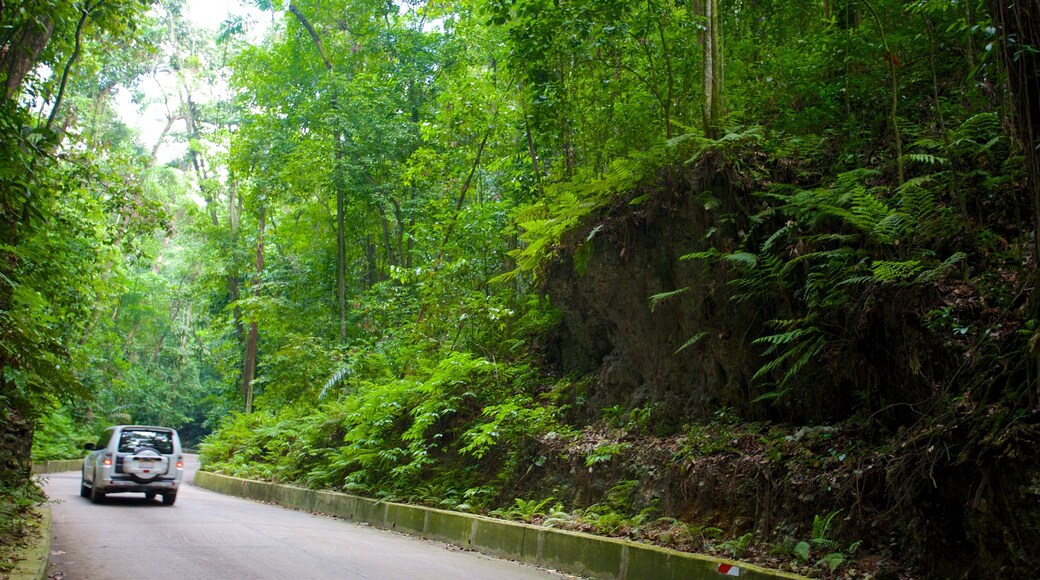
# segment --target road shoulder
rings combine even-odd
[[[52,522],[51,511],[47,505],[36,507],[35,511],[38,516],[29,524],[36,537],[30,545],[18,551],[18,560],[9,575],[10,580],[46,580],[46,570],[48,562],[51,542],[51,526]]]

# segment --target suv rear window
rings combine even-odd
[[[174,451],[172,433],[165,431],[141,430],[123,430],[118,447],[118,452],[123,453],[132,453],[140,447],[152,447],[161,454],[172,454]]]

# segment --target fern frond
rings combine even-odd
[[[775,336],[758,338],[755,342],[759,342],[763,339],[773,339],[762,341],[771,344],[765,354],[775,352],[783,346],[798,338],[811,335],[817,335],[814,339],[797,342],[758,369],[751,380],[757,380],[773,373],[779,369],[790,360],[795,361],[787,368],[777,386],[783,387],[802,371],[808,363],[819,355],[826,343],[825,338],[816,327],[810,327]],[[783,340],[775,337],[783,337]]]
[[[650,296],[650,309],[653,313],[658,305],[663,301],[685,293],[689,291],[689,286],[672,291],[664,292]]]
[[[798,345],[794,350],[802,351],[802,355],[786,372],[780,384],[784,385],[800,373],[803,368],[813,359],[817,357],[822,351],[826,341],[823,336],[820,336],[813,341]]]
[[[932,269],[921,271],[915,282],[923,284],[931,284],[949,274],[957,265],[965,260],[968,256],[963,252],[956,252],[939,265]]]
[[[758,256],[748,252],[733,252],[731,253],[723,254],[722,259],[742,266],[749,269],[755,268],[758,263]]]
[[[815,542],[825,540],[829,534],[831,524],[833,520],[842,510],[838,509],[821,518],[819,515],[814,516],[814,519],[812,527],[812,540]]]
[[[871,266],[874,277],[879,283],[904,281],[919,274],[924,267],[919,260],[909,260],[905,261],[875,261]]]
[[[796,224],[792,221],[779,229],[767,238],[763,243],[761,249],[762,252],[768,252],[779,238],[787,235],[794,231]]]
[[[323,400],[328,391],[348,378],[353,372],[353,364],[347,364],[339,369],[329,377],[318,395],[318,401]]]
[[[696,334],[692,337],[686,341],[686,342],[673,352],[673,354],[677,354],[690,346],[695,344],[707,336],[709,334],[705,332],[701,332]]]
[[[752,341],[753,344],[759,344],[782,345],[793,342],[802,337],[813,333],[817,331],[815,327],[808,327],[806,328],[797,328],[786,332],[760,337]]]
[[[890,244],[894,242],[900,237],[909,234],[910,229],[910,225],[906,215],[898,212],[890,212],[877,222],[870,233],[873,238],[882,243]]]
[[[683,261],[694,260],[704,260],[713,262],[719,258],[721,254],[717,248],[712,247],[705,251],[691,253],[680,256],[679,260]]]
[[[948,163],[948,159],[929,154],[921,153],[908,153],[903,155],[903,160],[912,161],[928,165],[945,165]]]

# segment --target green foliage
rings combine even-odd
[[[551,514],[555,512],[562,512],[562,506],[557,504],[550,510],[545,509],[555,498],[549,497],[542,500],[524,500],[520,498],[516,498],[513,506],[503,509],[492,510],[489,515],[500,517],[506,519],[528,523],[544,520]]]
[[[651,403],[638,407],[627,409],[620,405],[615,405],[601,409],[601,416],[608,425],[625,431],[632,434],[647,434],[650,430],[654,412],[660,408],[658,404]]]
[[[806,189],[790,184],[775,184],[756,195],[760,210],[749,218],[751,230],[743,235],[743,247],[723,252],[714,247],[688,254],[681,258],[721,265],[737,274],[730,284],[736,289],[733,301],[765,303],[778,300],[791,305],[768,322],[774,332],[752,340],[762,347],[766,360],[753,377],[763,388],[757,401],[799,400],[802,385],[818,383],[817,375],[857,340],[850,322],[856,309],[882,286],[927,287],[940,283],[968,265],[969,254],[950,243],[964,232],[964,199],[948,193],[967,178],[956,162],[964,148],[983,159],[994,154],[1002,138],[987,115],[975,115],[950,131],[947,141],[920,139],[912,147],[929,151],[905,155],[919,173],[897,187],[889,186],[881,169],[862,167],[839,173],[825,186]],[[790,139],[777,138],[779,146],[767,141],[756,131],[754,140],[734,139],[732,157],[748,157],[747,147],[792,149],[782,144]],[[715,152],[721,144],[705,141],[697,151]],[[654,295],[653,304],[684,291]],[[697,343],[701,334],[689,338],[688,344]]]
[[[745,554],[753,539],[753,532],[748,532],[740,536],[720,543],[720,548],[727,552],[732,558],[740,558]]]
[[[585,466],[592,467],[598,464],[609,463],[615,458],[631,447],[631,444],[622,442],[620,443],[608,443],[600,445],[590,450],[585,459]]]
[[[570,445],[575,421],[591,416],[576,379],[557,377],[562,315],[539,284],[557,260],[586,276],[614,246],[623,260],[629,236],[672,208],[690,203],[705,224],[677,260],[704,262],[732,283],[726,291],[765,321],[765,333],[744,340],[764,356],[742,398],[814,410],[826,396],[847,397],[874,378],[860,370],[863,345],[884,344],[889,328],[877,328],[878,303],[902,296],[941,296],[902,320],[953,341],[998,341],[1002,333],[1035,343],[1036,324],[1004,320],[987,329],[969,311],[1016,312],[1019,265],[1028,263],[1028,204],[1017,203],[1024,175],[1018,145],[1008,134],[992,28],[978,3],[879,1],[825,13],[817,1],[733,3],[719,15],[725,38],[725,105],[718,139],[706,138],[701,116],[704,17],[688,2],[481,0],[455,5],[297,1],[321,46],[294,13],[280,13],[264,41],[246,45],[244,20],[226,22],[217,47],[170,5],[144,20],[145,4],[115,0],[90,14],[79,61],[72,62],[77,7],[50,0],[3,11],[4,56],[18,54],[18,33],[52,17],[56,30],[16,96],[0,112],[0,403],[38,420],[36,457],[74,456],[80,436],[112,420],[179,426],[194,439],[216,427],[202,449],[206,467],[241,476],[285,481],[479,512],[513,498],[519,485],[553,459],[545,448]],[[153,61],[175,72],[184,101],[165,100],[186,154],[162,167],[110,112],[106,94],[131,89]],[[569,515],[548,500],[517,500],[502,516],[582,524],[608,535],[648,526],[653,510],[632,514],[636,482],[626,480],[610,487],[603,502]],[[631,446],[625,437],[650,433],[660,406],[600,409],[613,438],[585,451],[584,464],[606,478]],[[829,540],[832,515],[814,520],[812,538],[791,548],[798,557],[837,570],[853,553]],[[681,454],[737,453],[722,423],[690,429]],[[652,294],[649,310],[689,300],[693,286]],[[44,120],[67,64],[73,76],[54,123]],[[227,84],[235,95],[209,104],[196,99],[203,87]],[[685,357],[717,330],[699,327],[674,353]],[[740,556],[753,538],[744,534],[717,547]],[[692,526],[684,535],[720,540],[719,528]],[[246,389],[255,394],[254,413],[239,413]],[[243,385],[251,361],[257,374]]]
[[[227,473],[296,482],[315,487],[328,487],[387,497],[406,498],[442,506],[477,511],[491,500],[486,483],[510,476],[527,460],[523,452],[529,441],[549,433],[565,434],[568,430],[559,424],[560,408],[533,395],[535,375],[523,364],[506,365],[464,353],[455,353],[429,367],[420,366],[408,379],[397,379],[376,375],[350,377],[351,387],[334,400],[325,399],[316,412],[307,406],[275,415],[264,413],[238,415],[203,444],[201,452],[207,468]],[[481,458],[481,470],[462,468],[472,458]],[[355,370],[366,367],[352,363]]]
[[[583,220],[597,210],[614,201],[618,195],[627,194],[640,185],[650,181],[669,153],[668,149],[659,145],[646,152],[633,152],[629,157],[616,160],[601,177],[595,176],[556,184],[547,190],[545,199],[528,206],[520,207],[513,218],[520,232],[519,236],[524,245],[508,253],[516,262],[517,268],[494,278],[492,282],[506,282],[525,272],[537,272],[545,261],[557,255],[565,235],[584,224]],[[584,269],[583,263],[588,257],[579,250],[576,255],[576,265],[579,271]],[[590,252],[595,229],[580,247]]]
[[[832,522],[842,510],[836,510],[823,517],[818,515],[814,516],[811,531],[811,539],[807,541],[801,541],[794,545],[791,553],[804,563],[809,563],[815,557],[815,566],[825,566],[831,574],[847,564],[857,551],[862,541],[853,542],[844,550],[840,550],[840,544],[830,537]]]
[[[83,457],[85,453],[83,445],[89,442],[95,442],[97,438],[97,429],[89,425],[81,418],[76,417],[66,406],[60,406],[55,410],[45,415],[37,422],[34,434],[32,453],[32,458],[34,462],[57,460],[77,459]]]

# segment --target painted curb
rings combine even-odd
[[[39,540],[32,546],[19,550],[18,554],[21,558],[9,575],[10,580],[47,580],[46,570],[49,561],[51,538],[52,516],[50,508],[45,505],[41,505],[35,509],[41,516]],[[79,470],[82,463],[82,458],[77,460],[62,460],[41,462],[32,464],[32,475],[41,475]]]
[[[47,580],[47,575],[46,571],[50,552],[51,534],[51,510],[45,506],[41,506],[35,509],[41,516],[39,527],[41,536],[34,545],[18,552],[21,557],[9,575],[10,580]]]
[[[443,542],[491,556],[513,560],[599,579],[624,580],[648,579],[705,580],[734,576],[757,580],[781,578],[795,580],[804,577],[729,560],[684,552],[639,543],[425,507],[374,500],[345,494],[244,479],[200,471],[195,474],[194,485],[226,494],[334,516],[408,534]]]

